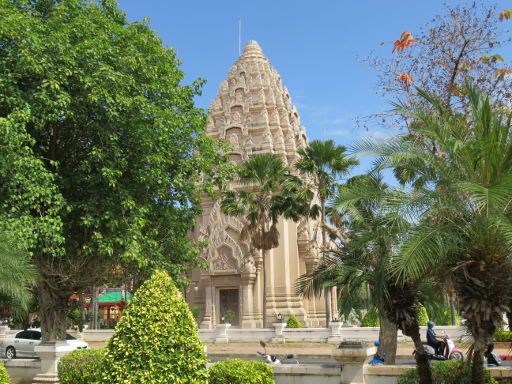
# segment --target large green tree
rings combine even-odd
[[[295,167],[310,178],[313,190],[315,191],[320,207],[320,221],[323,250],[327,249],[329,245],[327,234],[326,221],[326,203],[335,191],[339,178],[347,173],[354,166],[359,162],[355,159],[347,156],[345,147],[341,145],[337,145],[333,140],[322,141],[318,140],[313,140],[307,147],[298,149],[298,153],[301,158],[296,162]],[[329,326],[332,317],[331,310],[331,287],[326,287],[324,292],[326,311],[326,326]]]
[[[200,81],[187,86],[181,84],[183,77],[174,50],[163,46],[161,40],[149,27],[147,21],[129,23],[114,1],[64,0],[0,0],[0,160],[0,226],[16,233],[21,246],[29,250],[41,277],[38,292],[44,340],[62,340],[65,336],[67,300],[71,292],[95,283],[111,270],[112,266],[121,264],[145,274],[157,267],[167,270],[177,280],[189,266],[195,265],[200,246],[186,237],[198,213],[199,186],[209,189],[225,176],[217,146],[205,135],[205,113],[194,107],[193,99],[200,91]],[[214,173],[202,180],[203,174],[214,169]]]
[[[440,265],[449,272],[468,328],[474,338],[473,383],[483,383],[483,356],[488,338],[501,326],[510,298],[512,265],[511,261],[512,247],[512,163],[511,116],[500,113],[493,109],[491,100],[472,87],[464,89],[471,107],[471,114],[459,114],[446,107],[442,99],[420,92],[430,108],[402,108],[398,111],[414,121],[414,131],[380,146],[381,166],[393,168],[400,181],[411,186],[411,191],[394,200],[395,208],[409,213],[417,223],[410,232],[404,235],[404,242],[394,262],[394,272],[398,281],[411,278],[420,278]]]
[[[289,170],[282,160],[273,154],[259,154],[251,157],[241,165],[238,174],[242,187],[238,189],[225,192],[222,201],[223,212],[232,216],[243,216],[245,224],[241,234],[241,239],[250,239],[251,244],[254,248],[262,251],[263,319],[263,326],[266,327],[266,305],[267,301],[266,282],[266,262],[268,251],[279,246],[279,232],[277,227],[279,220],[283,218],[297,221],[303,217],[309,217],[313,212],[310,205],[314,193],[295,175],[291,175]]]

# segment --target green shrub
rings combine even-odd
[[[494,334],[493,339],[494,341],[499,342],[512,342],[512,331],[498,331]]]
[[[102,367],[104,356],[104,351],[88,349],[86,350],[75,350],[64,356],[60,361],[58,367],[58,372],[59,382],[62,384],[98,384],[102,383]]]
[[[0,384],[9,384],[10,382],[10,378],[8,373],[2,362],[0,362]]]
[[[210,377],[209,384],[274,384],[273,373],[272,368],[266,363],[254,361],[248,361],[237,359],[232,359],[216,363],[210,367],[209,372]]]
[[[454,360],[449,360],[447,361],[439,362],[431,365],[433,383],[454,384],[471,384],[471,365],[466,362]],[[411,369],[399,377],[397,384],[415,384],[419,383],[419,377],[416,369]],[[486,368],[484,374],[486,384],[497,384],[496,380],[492,378],[488,370]]]
[[[371,307],[362,319],[361,324],[362,327],[379,327],[380,325],[380,321],[379,314],[377,308],[373,307]]]
[[[289,318],[287,322],[287,328],[302,328],[302,324],[301,323],[297,318],[296,316],[292,314]]]
[[[428,321],[429,321],[429,317],[426,309],[424,306],[420,305],[418,311],[417,317],[418,325],[421,326],[426,326]]]
[[[443,326],[448,326],[452,325],[451,320],[451,314],[450,307],[448,306],[443,306],[441,309],[436,311],[435,313],[429,314],[429,318],[433,319],[436,325]],[[455,313],[455,317],[456,325],[460,325],[460,321],[461,321],[460,315],[456,312]]]
[[[198,335],[197,326],[187,304],[167,273],[158,271],[139,288],[126,308],[107,346],[102,382],[112,384],[166,384],[170,383],[191,384],[204,384],[208,383],[207,358]]]

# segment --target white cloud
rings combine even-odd
[[[333,130],[328,130],[327,133],[330,136],[347,136],[351,134],[351,131],[347,129],[337,129]]]

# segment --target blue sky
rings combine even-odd
[[[242,45],[250,39],[256,39],[288,88],[310,138],[331,139],[348,146],[361,136],[386,137],[390,131],[374,125],[367,131],[356,126],[354,118],[389,109],[387,101],[375,93],[376,73],[360,61],[373,51],[380,55],[390,55],[392,42],[405,30],[415,31],[443,10],[444,0],[361,0],[357,1],[341,0],[279,0],[239,1],[227,0],[176,1],[164,0],[120,0],[119,5],[132,21],[148,17],[165,44],[176,49],[186,76],[185,83],[201,77],[207,80],[202,96],[197,98],[197,105],[206,109],[214,97],[221,82],[238,56],[238,19],[242,17]],[[448,0],[448,5],[469,4],[473,1]],[[499,1],[504,9],[512,7],[512,1]],[[492,0],[478,0],[483,3],[494,4]],[[512,56],[512,49],[507,52]]]

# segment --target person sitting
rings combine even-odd
[[[439,355],[443,355],[444,353],[444,349],[445,343],[442,341],[437,339],[442,337],[441,336],[437,336],[433,328],[434,328],[435,324],[432,320],[427,322],[427,327],[428,327],[426,336],[427,338],[427,344],[433,348],[434,348],[435,354]]]

